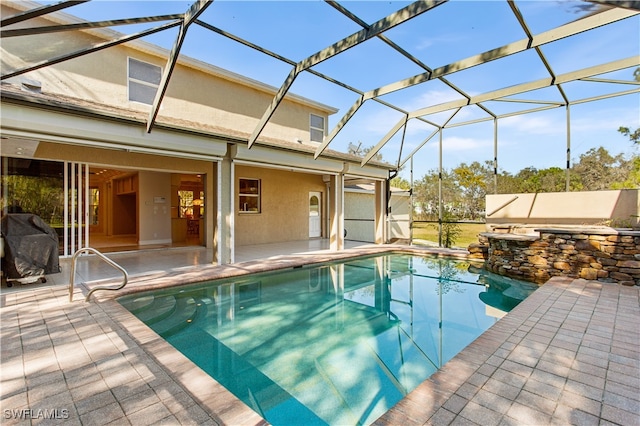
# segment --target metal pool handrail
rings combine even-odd
[[[128,283],[128,273],[124,268],[94,248],[88,247],[79,249],[75,252],[72,258],[70,275],[69,294],[69,301],[73,302],[73,293],[75,285],[75,272],[77,259],[80,254],[86,252],[92,252],[108,264],[123,273],[123,283],[117,287],[97,287],[90,290],[85,299],[86,302],[88,302],[93,292],[100,290],[116,291],[121,289]]]

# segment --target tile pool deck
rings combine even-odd
[[[69,264],[63,260],[63,273],[52,275],[47,284],[19,285],[1,292],[1,367],[0,372],[2,424],[141,425],[151,424],[256,425],[267,423],[114,301],[112,292],[98,292],[96,301],[84,302],[87,287],[114,282],[118,271],[105,269],[94,258],[80,260],[77,277],[88,284],[77,285],[72,304],[68,296]],[[507,425],[586,424],[639,425],[640,421],[640,289],[577,279],[553,278],[375,422],[380,425],[455,424]],[[158,287],[284,267],[389,249],[381,246],[359,246],[337,253],[324,250],[258,259],[247,256],[245,262],[224,266],[206,265],[207,250],[166,250],[111,257],[131,272],[128,289]],[[443,251],[410,247],[416,253],[439,253]]]

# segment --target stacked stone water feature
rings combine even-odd
[[[540,235],[525,235],[498,233],[483,233],[479,235],[479,243],[469,246],[471,260],[484,261],[484,268],[499,274],[542,284],[554,276],[565,276],[614,283],[629,286],[640,285],[640,231],[613,229],[615,228],[550,228],[534,229]]]

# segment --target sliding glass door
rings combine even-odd
[[[59,255],[64,256],[71,256],[77,249],[89,246],[89,231],[91,202],[88,182],[89,168],[87,164],[51,161],[13,157],[1,157],[1,171],[0,200],[2,207],[2,214],[23,213],[35,214],[55,230],[59,238]]]

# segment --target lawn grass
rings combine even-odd
[[[486,231],[485,224],[465,223],[457,224],[461,232],[454,242],[453,247],[466,249],[471,243],[478,243],[478,234]],[[422,223],[414,222],[413,233],[414,243],[419,243],[414,240],[424,240],[433,243],[438,244],[438,223]]]

